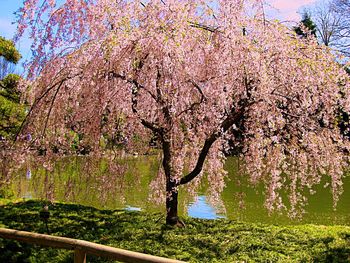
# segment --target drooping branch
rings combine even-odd
[[[188,21],[191,27],[202,29],[209,31],[213,33],[214,32],[218,32],[219,27],[210,26],[196,22],[190,21]],[[214,13],[214,11],[209,5],[205,5],[213,12],[213,15],[212,15],[214,19],[218,19],[217,18]],[[165,1],[164,0],[160,0],[163,5],[167,5]],[[144,7],[146,7],[146,5],[142,2],[139,3]]]
[[[44,135],[46,131],[49,119],[49,117],[50,117],[54,102],[55,102],[57,95],[60,89],[64,82],[64,80],[62,80],[58,86],[55,92],[51,101],[50,107],[46,118],[45,125],[43,130],[42,135]]]
[[[14,142],[16,142],[20,133],[22,132],[23,128],[26,124],[29,118],[30,118],[33,111],[37,106],[39,102],[49,94],[49,92],[59,85],[62,85],[65,81],[75,77],[79,75],[80,73],[69,77],[69,76],[59,80],[52,85],[48,88],[38,97],[35,100],[21,124],[14,138]],[[59,73],[62,72],[61,70]]]

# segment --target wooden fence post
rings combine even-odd
[[[86,263],[86,253],[84,251],[77,248],[75,248],[74,253],[74,263]]]

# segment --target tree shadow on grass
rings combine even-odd
[[[51,235],[68,237],[159,256],[176,258],[180,260],[195,262],[267,262],[317,262],[350,262],[350,233],[349,228],[329,227],[321,227],[309,225],[301,226],[280,226],[257,224],[225,220],[205,220],[185,218],[186,228],[175,228],[163,225],[160,221],[161,214],[157,214],[120,210],[101,210],[91,207],[74,204],[66,204],[58,203],[49,206],[50,216],[48,225]],[[72,251],[30,245],[22,242],[0,239],[0,262],[73,262],[73,255]],[[28,201],[0,206],[0,224],[7,228],[15,229],[39,233],[46,233],[46,226],[38,215],[44,203],[39,201]],[[113,262],[106,259],[88,255],[87,262]]]
[[[314,262],[327,262],[342,263],[346,263],[350,262],[350,233],[344,233],[346,232],[338,234],[347,242],[348,246],[332,247],[328,244],[327,240],[326,239],[324,243],[325,243],[328,249],[324,252],[319,254],[320,255],[315,255],[314,260]]]
[[[76,239],[80,239],[108,245],[115,234],[122,233],[125,228],[125,224],[138,224],[140,220],[137,213],[120,210],[101,210],[91,207],[73,204],[54,204],[49,206],[50,216],[48,220],[48,227],[51,235],[59,236],[63,236]],[[37,246],[10,240],[0,239],[0,262],[73,262],[73,253],[70,251]],[[7,228],[25,231],[47,234],[46,225],[40,218],[39,213],[42,209],[44,203],[40,201],[31,201],[22,202],[0,206],[0,223]],[[91,256],[88,256],[90,262],[109,262],[108,260]],[[126,238],[125,234],[120,237]]]

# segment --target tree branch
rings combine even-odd
[[[192,80],[187,81],[190,82],[197,90],[200,94],[201,96],[200,101],[192,103],[188,108],[180,112],[177,116],[178,117],[182,115],[182,114],[187,112],[190,111],[194,110],[195,107],[198,106],[203,103],[206,99],[206,98],[202,90],[197,83],[196,83]]]
[[[192,27],[201,29],[206,30],[213,33],[216,32],[220,32],[219,29],[219,27],[210,26],[194,22],[190,21],[187,22],[190,24],[191,28]]]
[[[143,85],[139,83],[134,79],[127,78],[126,76],[116,73],[114,71],[110,71],[107,73],[109,78],[118,78],[123,80],[131,84],[135,85],[140,89],[144,90],[156,101],[157,101],[157,97],[150,91],[143,86]]]
[[[210,135],[205,141],[203,146],[198,157],[196,165],[192,171],[181,179],[178,185],[182,185],[187,183],[194,179],[202,170],[204,163],[205,160],[213,143],[234,124],[240,120],[243,117],[246,107],[252,104],[244,106],[237,111],[233,112],[228,116],[226,118],[221,124],[218,130]]]
[[[156,124],[156,123],[148,121],[144,119],[138,114],[137,105],[138,101],[137,98],[138,94],[141,89],[146,91],[156,102],[159,102],[161,98],[160,95],[160,91],[158,87],[160,79],[160,74],[158,69],[157,78],[157,83],[156,81],[157,90],[157,96],[147,89],[135,79],[132,79],[128,78],[124,75],[122,75],[113,71],[109,71],[107,74],[109,78],[118,78],[127,82],[133,85],[132,88],[132,109],[133,113],[137,115],[140,120],[142,125],[151,130],[155,133],[160,135],[163,133],[163,129]]]
[[[162,107],[162,111],[169,127],[173,126],[172,125],[172,117],[170,112],[169,107],[166,103],[166,102],[163,98],[160,86],[161,77],[162,77],[160,69],[157,66],[157,76],[156,83],[157,97],[157,101]]]
[[[300,107],[301,105],[301,101],[299,100],[295,97],[291,97],[287,95],[282,94],[275,92],[276,90],[275,88],[271,93],[271,95],[275,95],[276,96],[281,97],[289,101],[296,102]]]
[[[139,84],[136,80],[132,80],[133,87],[132,88],[132,110],[134,114],[136,114],[141,121],[142,124],[147,128],[151,130],[155,133],[158,134],[162,134],[162,129],[156,124],[152,122],[150,122],[142,118],[138,112],[137,107],[138,100],[137,99],[138,93],[140,88],[143,87],[143,86]]]
[[[142,118],[141,117],[138,113],[137,106],[137,98],[139,90],[142,89],[148,92],[155,101],[157,101],[157,97],[152,93],[144,87],[144,86],[134,79],[129,79],[125,76],[111,71],[107,73],[109,74],[108,75],[112,77],[121,79],[133,85],[132,88],[132,109],[133,113],[135,113],[141,121],[141,124],[152,131],[157,134],[161,134],[162,130],[156,123],[150,122]]]

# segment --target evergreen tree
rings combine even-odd
[[[11,138],[18,130],[23,119],[24,119],[25,113],[24,105],[20,104],[20,93],[17,89],[20,78],[20,76],[16,74],[8,74],[0,80],[0,138]],[[1,66],[3,74],[5,71],[6,73],[7,63],[17,64],[21,57],[20,53],[18,51],[15,47],[13,42],[2,37],[0,37],[0,56],[2,59],[2,64]]]
[[[304,12],[302,16],[302,21],[301,19],[300,24],[298,27],[294,27],[294,30],[297,34],[298,35],[302,37],[307,37],[308,35],[312,35],[316,37],[316,31],[317,27],[314,22],[313,22],[309,13],[308,12]]]

